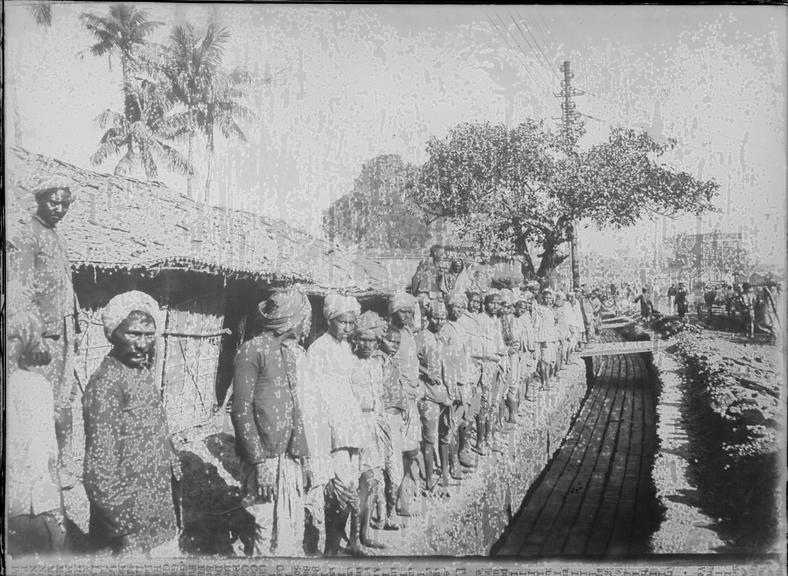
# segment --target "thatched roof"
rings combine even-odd
[[[233,277],[303,284],[311,293],[337,290],[355,292],[385,292],[389,290],[384,269],[379,263],[345,252],[284,223],[244,211],[223,209],[198,203],[158,182],[149,182],[98,173],[18,148],[6,150],[6,194],[9,224],[20,219],[23,213],[34,209],[33,189],[49,185],[68,185],[77,197],[68,214],[58,227],[67,240],[73,268],[121,269],[135,271],[175,268]]]

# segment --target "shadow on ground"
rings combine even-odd
[[[239,487],[228,484],[214,464],[205,462],[200,456],[188,450],[183,450],[180,455],[183,472],[182,497],[182,515],[183,531],[180,543],[181,549],[185,554],[230,556],[241,554],[251,546],[254,530],[254,518],[241,505],[241,495]],[[232,438],[222,438],[227,435],[218,434],[207,438],[205,442],[210,452],[221,462],[223,467],[233,478],[237,479],[238,461],[232,450]]]

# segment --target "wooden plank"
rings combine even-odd
[[[608,416],[608,424],[599,458],[594,464],[594,471],[598,479],[593,491],[593,498],[589,498],[589,510],[594,510],[593,518],[590,523],[592,527],[582,534],[578,532],[577,541],[586,536],[592,543],[599,530],[609,530],[605,525],[600,526],[600,516],[605,509],[616,504],[609,496],[611,472],[617,447],[616,441],[620,432],[623,409],[628,396],[626,383],[628,367],[627,363],[628,359],[624,356],[617,356],[616,360],[620,368],[617,380],[618,392],[616,404]],[[583,553],[588,546],[587,542],[584,546],[579,546],[576,550],[577,554]],[[590,515],[590,511],[585,514]]]
[[[648,383],[644,376],[632,384],[637,386],[633,399],[631,430],[627,459],[625,477],[627,486],[631,487],[633,502],[618,508],[614,522],[610,541],[615,544],[626,541],[628,550],[632,543],[632,529],[635,518],[635,510],[637,503],[637,489],[642,463],[642,443],[644,431],[643,395]],[[638,362],[642,363],[643,359],[637,358]]]
[[[552,521],[541,525],[539,537],[532,539],[534,544],[541,544],[540,554],[552,555],[561,553],[564,541],[574,519],[582,503],[584,494],[592,478],[592,473],[601,453],[606,449],[604,441],[608,432],[610,411],[614,410],[618,401],[620,365],[612,361],[609,374],[602,384],[607,389],[604,403],[599,406],[599,411],[592,433],[583,440],[587,445],[581,461],[573,460],[557,483],[557,492],[564,497],[560,499],[555,498],[547,512]]]
[[[594,405],[602,401],[604,395],[598,386],[593,386],[591,391],[585,400],[578,416],[565,439],[562,447],[552,460],[548,467],[543,479],[530,495],[521,515],[510,532],[506,542],[498,553],[502,555],[519,553],[523,544],[541,517],[543,509],[556,487],[554,479],[560,477],[576,450],[584,449],[583,443],[579,441],[586,427],[593,427],[593,422],[589,419],[599,414]]]
[[[626,486],[626,469],[632,421],[633,399],[637,392],[632,385],[632,381],[637,378],[639,357],[627,356],[622,358],[626,367],[626,375],[622,384],[626,392],[626,400],[622,410],[619,434],[615,440],[614,456],[611,460],[608,472],[608,482],[606,486],[602,502],[615,504],[613,506],[601,507],[594,521],[594,525],[584,551],[591,555],[610,553],[610,548],[615,518],[620,509],[628,507],[634,507],[634,494],[636,487],[636,479],[632,486]]]
[[[638,480],[636,495],[636,502],[632,532],[632,539],[628,550],[628,554],[642,554],[647,552],[646,532],[650,523],[645,521],[649,513],[648,505],[651,499],[648,493],[651,481],[651,469],[657,440],[656,425],[656,400],[653,388],[646,385],[643,389],[643,425],[642,460]]]

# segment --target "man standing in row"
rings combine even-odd
[[[304,419],[301,410],[299,388],[305,383],[297,381],[299,357],[304,353],[297,341],[308,331],[311,321],[311,304],[302,292],[291,289],[276,293],[259,305],[262,332],[242,345],[236,356],[234,367],[232,419],[235,430],[236,449],[241,461],[241,474],[244,505],[255,519],[256,527],[252,554],[256,556],[301,556],[304,531],[304,493],[310,489],[312,481]]]
[[[8,243],[9,275],[23,285],[31,287],[32,304],[43,325],[42,337],[51,360],[48,364],[38,365],[35,370],[44,376],[53,386],[55,425],[61,468],[61,482],[64,487],[72,486],[76,480],[76,470],[71,460],[73,420],[71,402],[76,382],[73,373],[73,367],[77,310],[66,243],[55,227],[67,214],[73,199],[70,189],[64,185],[40,189],[35,192],[37,211],[12,232]]]

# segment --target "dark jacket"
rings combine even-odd
[[[302,414],[298,403],[296,373],[296,360],[293,351],[282,345],[281,339],[267,331],[241,345],[235,359],[233,383],[232,419],[236,437],[236,450],[241,458],[251,463],[258,463],[286,452],[293,457],[305,457],[309,455],[305,437]]]

